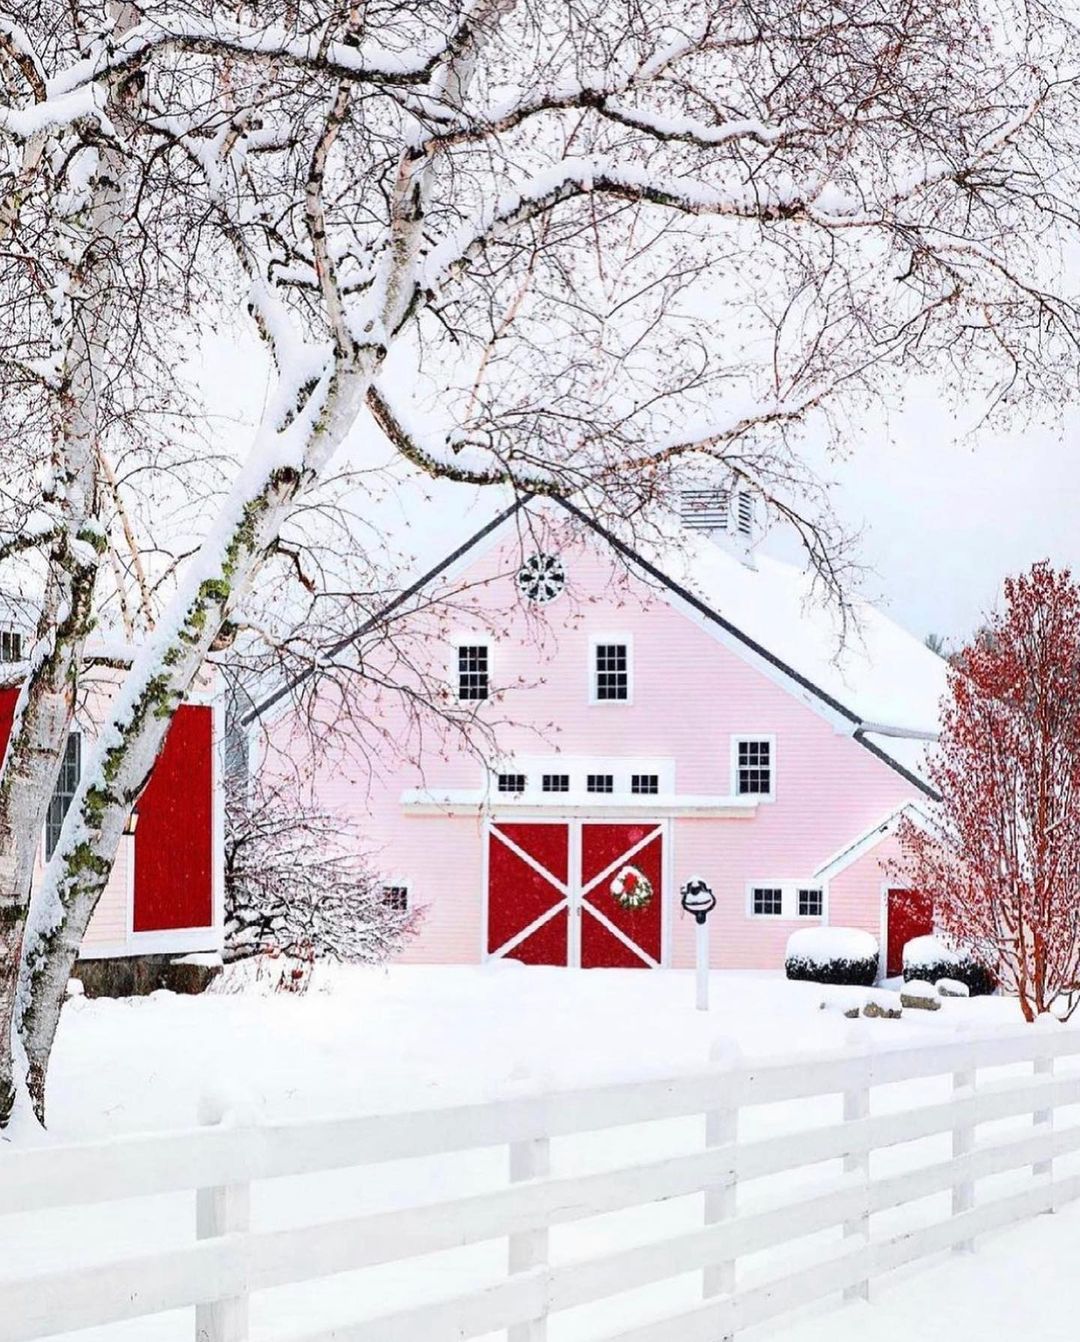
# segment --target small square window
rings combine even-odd
[[[590,793],[604,793],[609,794],[614,792],[614,779],[612,774],[588,774],[586,782],[586,790]]]
[[[629,697],[629,651],[626,643],[597,643],[594,650],[595,662],[595,700],[600,701],[627,701]]]
[[[466,701],[486,700],[489,696],[489,650],[487,645],[463,645],[458,648],[458,695],[460,700]]]
[[[754,887],[752,893],[752,910],[755,915],[766,916],[782,916],[783,905],[782,888],[776,887]]]
[[[409,903],[408,894],[408,887],[401,885],[383,885],[381,892],[381,902],[388,909],[395,912],[407,912]]]
[[[637,795],[656,795],[659,791],[659,776],[654,774],[632,774],[631,779],[631,793]]]
[[[823,915],[823,891],[819,888],[798,888],[798,916],[819,917]]]
[[[740,739],[737,744],[736,788],[738,795],[772,795],[772,742],[767,739]]]
[[[542,779],[542,791],[546,793],[569,793],[569,774],[543,774]]]
[[[499,793],[518,794],[523,793],[526,788],[526,775],[522,773],[498,774],[498,789]]]

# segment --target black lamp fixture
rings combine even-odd
[[[686,912],[692,914],[699,925],[704,924],[708,915],[716,906],[716,897],[706,881],[701,878],[691,878],[681,888],[681,905]]]

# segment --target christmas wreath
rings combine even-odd
[[[648,877],[640,870],[632,866],[626,866],[620,870],[611,882],[610,893],[619,906],[627,910],[639,910],[647,907],[653,897],[653,886]]]

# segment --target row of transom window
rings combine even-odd
[[[530,783],[529,776],[521,771],[497,774],[497,789],[499,793],[520,795],[528,790]],[[658,795],[660,790],[660,779],[658,773],[632,773],[630,777],[630,794],[635,795]],[[585,792],[595,794],[613,794],[616,789],[616,779],[613,773],[587,773],[585,777]],[[571,775],[567,773],[545,773],[540,774],[540,789],[542,793],[552,794],[569,793],[571,789]]]

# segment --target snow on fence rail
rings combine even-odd
[[[693,1272],[700,1273],[701,1303],[603,1333],[604,1342],[712,1342],[832,1294],[865,1295],[877,1275],[948,1248],[968,1248],[979,1234],[1055,1208],[1080,1194],[1080,1173],[1062,1171],[1062,1158],[1080,1151],[1080,1070],[1067,1071],[1065,1061],[1080,1055],[1080,1032],[1028,1030],[1020,1034],[880,1052],[714,1068],[708,1072],[513,1098],[484,1104],[317,1122],[220,1122],[190,1130],[10,1152],[0,1159],[0,1216],[197,1189],[194,1232],[189,1244],[31,1276],[0,1277],[0,1342],[21,1342],[193,1306],[195,1342],[247,1342],[250,1296],[258,1291],[489,1241],[509,1240],[509,1272],[502,1278],[429,1303],[293,1335],[290,1342],[444,1342],[505,1331],[511,1342],[542,1342],[548,1320],[561,1312]],[[249,1208],[251,1182],[496,1147],[509,1148],[509,1183],[493,1191],[287,1229],[253,1229]],[[693,1116],[705,1116],[701,1149],[570,1177],[550,1174],[552,1140]],[[552,1262],[548,1247],[551,1228],[635,1207],[705,1194],[697,1225],[644,1243],[609,1241],[600,1253]],[[750,1107],[841,1095],[843,1119],[752,1138],[740,1132],[740,1115]],[[744,1206],[741,1194],[750,1182],[827,1163],[840,1166],[823,1185],[789,1187],[770,1206]],[[831,1230],[838,1236],[760,1280],[743,1280],[740,1259]],[[901,1233],[878,1234],[873,1218],[936,1194],[951,1194],[949,1210]],[[875,1172],[875,1155],[943,1133],[952,1137],[949,1155],[888,1172]],[[948,1078],[945,1097],[876,1113],[877,1088],[933,1077]],[[1023,1174],[1004,1192],[979,1185],[1008,1172]],[[980,1126],[1012,1119],[1010,1131],[980,1132]]]

